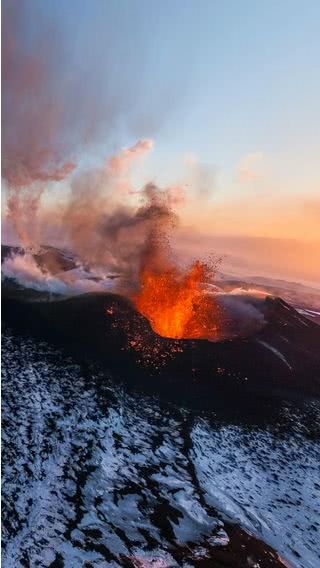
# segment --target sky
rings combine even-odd
[[[319,169],[320,137],[320,42],[319,37],[320,3],[316,0],[114,0],[30,0],[24,4],[19,30],[21,43],[25,53],[36,48],[44,53],[51,70],[49,82],[52,95],[65,108],[59,134],[70,158],[85,168],[141,138],[153,138],[154,149],[135,174],[137,185],[150,178],[160,184],[184,183],[195,197],[181,212],[183,223],[203,233],[258,238],[271,238],[310,244],[310,278],[317,278],[315,251],[320,240],[320,173]],[[53,197],[58,191],[67,191],[68,182],[64,181],[49,188]],[[198,192],[197,184],[203,186],[203,191]]]

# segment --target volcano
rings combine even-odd
[[[214,293],[204,300],[203,307],[217,306],[213,320],[198,319],[209,331],[209,339],[197,337],[199,327],[183,326],[184,338],[171,337],[170,318],[158,334],[149,315],[156,306],[157,294],[144,297],[149,301],[142,306],[135,299],[106,291],[67,296],[27,279],[8,278],[4,270],[2,285],[2,310],[4,355],[4,497],[5,562],[16,567],[23,555],[32,562],[39,557],[38,545],[52,552],[50,566],[72,566],[78,562],[132,567],[158,565],[167,567],[184,565],[244,568],[248,566],[313,568],[318,546],[315,531],[310,529],[310,516],[317,520],[318,410],[320,395],[319,325],[280,298],[270,295],[258,297]],[[55,278],[78,269],[76,261],[64,251],[44,247],[32,257],[45,270],[57,270]],[[242,326],[247,314],[258,316],[253,326]],[[185,306],[172,295],[165,305]],[[217,312],[231,315],[224,320],[223,334]],[[213,337],[211,322],[218,322],[219,337]],[[4,260],[20,250],[3,249]],[[199,289],[191,283],[189,291],[197,300]],[[288,528],[279,539],[279,524]],[[306,491],[306,459],[308,471]]]
[[[120,380],[179,401],[185,400],[204,408],[212,408],[220,396],[239,401],[249,394],[304,399],[320,396],[320,328],[318,324],[305,317],[280,298],[266,296],[259,307],[263,311],[264,325],[240,338],[233,335],[218,341],[193,338],[175,339],[159,335],[133,302],[123,296],[107,292],[84,294],[66,298],[53,296],[50,300],[40,292],[29,291],[21,286],[17,288],[10,279],[5,279],[3,285],[3,322],[9,327],[56,344],[85,364],[98,364],[116,374]]]

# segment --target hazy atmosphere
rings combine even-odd
[[[319,190],[320,98],[318,23],[320,15],[319,2],[310,0],[304,5],[294,0],[255,2],[251,0],[223,2],[203,0],[200,4],[193,1],[133,2],[70,0],[66,2],[33,0],[29,2],[5,2],[3,9],[3,163],[4,191],[13,186],[33,210],[40,224],[43,218],[47,234],[38,230],[42,240],[57,242],[62,234],[54,226],[63,216],[74,179],[85,170],[98,167],[122,148],[132,147],[139,139],[150,139],[149,154],[130,167],[130,182],[136,192],[149,180],[161,187],[181,187],[185,196],[178,207],[179,223],[202,254],[227,254],[226,267],[253,275],[264,271],[283,278],[316,283],[320,275],[317,259],[320,240],[319,217],[320,211]],[[3,223],[3,241],[17,241],[17,227],[12,207]],[[31,234],[36,229],[28,217],[22,230]],[[219,239],[199,237],[198,232],[206,236],[218,235]],[[4,200],[3,217],[7,213]]]

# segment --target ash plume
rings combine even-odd
[[[41,2],[22,0],[4,0],[2,13],[3,19],[2,54],[2,115],[3,119],[2,142],[2,174],[7,194],[6,200],[8,219],[23,246],[37,248],[40,241],[38,216],[43,194],[55,182],[60,182],[74,173],[84,150],[97,149],[101,143],[116,143],[119,129],[129,132],[137,129],[140,117],[145,131],[150,132],[156,125],[148,126],[148,116],[154,114],[158,117],[157,124],[163,123],[165,111],[163,105],[156,110],[141,102],[143,94],[133,73],[142,71],[146,56],[133,51],[125,54],[120,49],[122,40],[121,31],[114,32],[111,20],[105,23],[105,41],[84,52],[79,51],[73,39],[71,25],[56,17],[62,7],[51,6],[45,10]],[[109,162],[107,174],[111,177],[118,176],[117,190],[124,193],[127,188],[126,173],[137,156],[151,149],[152,140],[144,139]],[[100,69],[98,63],[103,56],[104,65]]]
[[[45,38],[38,34],[30,48],[24,29],[24,20],[27,16],[28,4],[15,1],[4,2],[3,9],[2,68],[3,77],[2,92],[2,113],[3,119],[2,142],[3,152],[2,175],[7,184],[9,196],[7,201],[9,217],[24,246],[34,244],[37,236],[30,227],[35,225],[29,221],[35,219],[43,190],[49,182],[62,180],[73,171],[75,164],[67,155],[60,136],[63,119],[63,108],[61,99],[57,95],[57,88],[55,80],[53,54],[58,45],[49,46]]]

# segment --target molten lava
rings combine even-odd
[[[137,308],[149,321],[154,331],[164,337],[178,339],[192,339],[198,338],[217,339],[219,334],[219,312],[215,299],[204,290],[204,286],[209,280],[213,270],[205,263],[196,260],[188,271],[180,271],[175,267],[160,271],[145,267],[141,274],[141,287],[139,293],[133,298]]]

